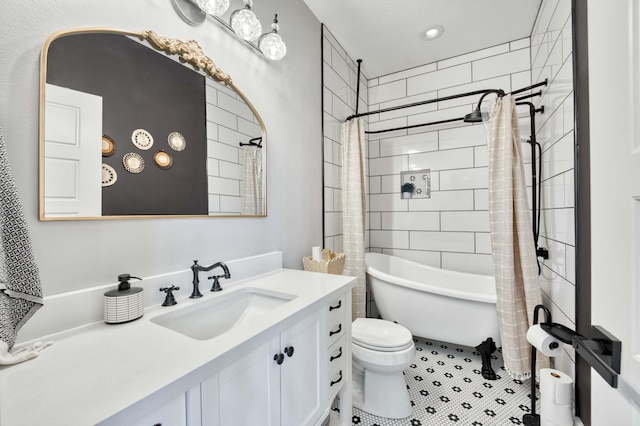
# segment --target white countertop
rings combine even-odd
[[[277,271],[224,286],[220,293],[203,292],[205,296],[199,299],[180,298],[176,306],[148,308],[142,318],[126,324],[97,323],[40,339],[56,341],[53,345],[43,350],[37,358],[17,365],[0,367],[0,426],[39,425],[91,425],[99,423],[139,401],[161,390],[178,395],[216,371],[232,349],[238,348],[275,325],[286,322],[290,316],[307,308],[319,301],[330,299],[353,285],[354,277],[282,269]],[[151,322],[152,317],[174,310],[209,301],[242,287],[257,287],[295,295],[296,298],[263,315],[259,321],[248,322],[212,340],[196,340]]]

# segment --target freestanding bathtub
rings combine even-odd
[[[365,253],[365,260],[367,276],[376,306],[383,319],[397,322],[410,330],[412,335],[472,347],[477,346],[491,336],[497,347],[501,346],[497,319],[495,281],[493,276],[471,274],[442,269],[421,264],[390,255],[375,253]]]

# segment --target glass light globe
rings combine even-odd
[[[267,34],[262,37],[259,42],[259,47],[262,52],[268,59],[275,60],[281,60],[285,56],[287,51],[286,46],[281,37],[281,36],[274,31]]]
[[[234,12],[231,18],[231,24],[232,28],[238,37],[248,41],[254,41],[258,39],[262,32],[262,28],[260,22],[250,8],[245,8]]]
[[[229,0],[193,0],[196,4],[201,10],[207,14],[215,16],[220,16],[224,14],[228,10],[229,6]]]

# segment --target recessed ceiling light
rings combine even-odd
[[[443,27],[439,25],[433,25],[435,26],[430,26],[423,34],[423,38],[426,40],[432,40],[442,35],[444,31]]]

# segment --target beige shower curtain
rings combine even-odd
[[[244,156],[244,168],[241,195],[241,214],[246,215],[259,215],[264,214],[263,208],[262,187],[262,149],[256,146],[243,146]]]
[[[366,144],[364,132],[365,122],[361,119],[356,119],[342,123],[342,198],[343,246],[345,254],[345,270],[352,276],[357,277],[357,283],[352,292],[352,319],[366,316],[366,274],[364,258],[366,216]]]
[[[489,153],[489,208],[493,261],[496,284],[498,317],[502,342],[502,351],[505,368],[512,378],[522,379],[530,377],[530,360],[531,348],[526,338],[526,333],[533,320],[534,307],[542,303],[538,279],[538,271],[525,180],[515,102],[510,94],[496,100],[491,117],[491,127]],[[548,366],[548,359],[541,356],[538,359],[538,366]]]

